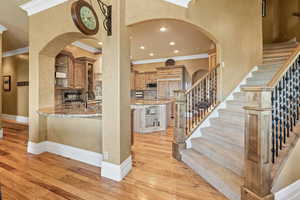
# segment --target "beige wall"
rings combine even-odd
[[[300,24],[299,17],[293,16],[293,12],[299,12],[300,4],[300,0],[286,0],[282,1],[278,0],[269,0],[267,6],[268,4],[267,16],[263,18],[263,29],[264,43],[268,43],[280,41],[287,41],[296,38],[299,42],[300,38]]]
[[[79,148],[98,153],[102,153],[102,124],[100,119],[94,118],[89,119],[81,118],[67,119],[57,118],[48,118],[47,121],[48,132],[47,135],[47,140],[50,141],[67,145]]]
[[[281,41],[284,41],[292,39],[296,37],[299,42],[300,40],[300,24],[299,17],[298,17],[291,15],[295,12],[299,12],[300,5],[300,1],[298,0],[283,0],[285,1],[280,1],[279,7],[280,13],[279,24],[280,22],[280,34],[279,36]]]
[[[193,59],[195,60],[190,60],[176,61],[176,65],[184,65],[190,77],[197,71],[201,69],[206,70],[208,70],[209,65],[208,60],[209,59]],[[165,66],[165,63],[161,62],[162,63],[157,63],[141,64],[135,65],[134,64],[133,69],[139,72],[151,72],[156,71],[156,68]]]
[[[3,88],[2,90],[3,86],[2,87],[3,80],[2,78],[3,74],[2,63],[2,59],[0,59],[0,114],[2,114],[2,96]],[[2,58],[3,49],[2,48],[2,36],[3,36],[1,32],[0,34],[0,58]],[[2,128],[2,122],[0,122],[0,128]]]
[[[4,114],[23,116],[28,116],[29,98],[29,86],[21,86],[17,87],[15,83],[22,81],[29,81],[29,68],[28,57],[27,53],[22,55],[19,55],[8,57],[3,58],[3,76],[10,75],[11,77],[11,91],[3,91],[2,101],[3,99],[2,109]]]
[[[279,10],[280,12],[279,7],[280,0],[268,0],[267,5],[267,16],[265,17],[263,17],[263,37],[264,43],[271,43],[277,40],[279,36]]]
[[[272,190],[273,192],[277,192],[282,189],[286,187],[296,181],[300,179],[300,172],[299,168],[300,160],[300,141],[299,139],[295,147],[292,151],[288,159],[284,165],[282,170],[277,180],[276,180]]]
[[[154,0],[145,2],[140,0],[129,0],[127,3],[127,9],[135,8],[127,12],[127,24],[130,25],[147,20],[165,18],[182,20],[194,24],[217,44],[218,56],[219,63],[224,62],[224,67],[222,70],[221,84],[222,98],[226,97],[255,65],[261,63],[262,59],[262,42],[263,44],[262,31],[261,0],[246,1],[232,0],[229,4],[227,0],[210,1],[212,0],[193,0],[188,9],[173,5],[160,0]]]

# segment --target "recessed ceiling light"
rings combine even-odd
[[[174,50],[175,55],[176,54],[179,53],[179,50]]]
[[[140,46],[140,49],[144,50],[145,48],[145,46]]]
[[[175,42],[170,42],[169,44],[172,46],[176,45],[175,44]]]
[[[152,57],[154,56],[154,53],[152,53],[148,54]]]
[[[162,32],[164,32],[168,29],[165,27],[161,27],[160,30]]]
[[[102,42],[98,42],[99,45],[103,45],[103,43]]]

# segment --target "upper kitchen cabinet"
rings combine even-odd
[[[58,55],[57,56],[55,62],[55,85],[57,89],[66,88],[73,88],[74,86],[74,73],[73,75],[74,69],[74,58],[71,52],[63,51]]]
[[[80,88],[84,89],[89,92],[95,91],[94,90],[94,85],[95,87],[94,80],[94,64],[96,60],[91,58],[84,57],[80,57],[75,59],[74,76],[75,83],[74,81],[75,88],[80,89]]]
[[[144,73],[135,72],[135,79],[134,84],[135,88],[133,89],[138,90],[148,90],[153,89],[152,85],[157,83],[157,72],[142,72]]]

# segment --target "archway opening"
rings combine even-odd
[[[39,102],[38,115],[39,113],[40,140],[47,141],[54,144],[65,145],[71,148],[76,148],[80,151],[91,152],[86,155],[97,155],[100,159],[84,158],[82,156],[80,161],[100,167],[102,150],[102,121],[101,123],[102,110],[102,42],[92,37],[87,37],[80,33],[66,33],[55,38],[42,49],[39,54],[39,82],[38,86],[39,96]],[[55,152],[65,156],[65,151]],[[79,159],[74,155],[70,155],[72,159]]]
[[[192,24],[182,21],[171,19],[159,19],[146,21],[135,24],[129,26],[129,31],[131,43],[131,91],[133,114],[133,124],[134,140],[133,151],[137,153],[142,152],[145,154],[151,154],[153,158],[161,160],[162,158],[171,159],[175,109],[174,104],[175,97],[174,90],[188,90],[195,83],[208,73],[217,63],[218,54],[217,50],[218,46],[217,40],[204,30]],[[147,164],[152,165],[149,161]]]

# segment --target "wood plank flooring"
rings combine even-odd
[[[100,168],[95,167],[48,153],[44,153],[40,155],[33,155],[26,153],[27,135],[27,130],[15,130],[10,128],[5,130],[4,139],[0,139],[0,184],[2,195],[2,200],[107,200],[226,200],[226,198],[208,184],[184,164],[171,158],[171,151],[172,131],[170,128],[167,134],[158,133],[147,135],[135,134],[135,144],[133,148],[133,159],[134,165],[133,169],[125,180],[119,183],[99,176],[100,172]]]

